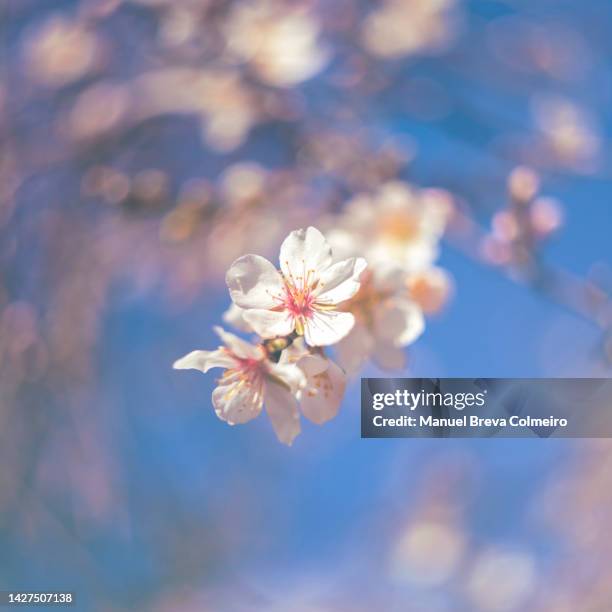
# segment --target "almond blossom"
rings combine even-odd
[[[296,396],[297,389],[305,385],[301,370],[293,364],[272,362],[262,345],[255,346],[216,326],[215,330],[225,345],[213,351],[195,350],[173,363],[174,369],[195,369],[206,373],[210,368],[219,367],[226,369],[212,395],[212,402],[218,417],[231,425],[245,423],[257,417],[264,406],[279,440],[290,446],[300,431],[300,424]]]
[[[280,360],[281,364],[295,364],[303,374],[300,387],[297,394],[301,410],[305,417],[317,424],[321,424],[335,417],[339,410],[347,382],[346,373],[319,349],[309,350],[302,339],[298,338],[283,352]]]
[[[243,319],[263,338],[288,336],[294,332],[299,336],[304,336],[306,343],[311,346],[324,346],[335,344],[349,333],[355,322],[353,315],[338,306],[356,294],[360,286],[359,279],[367,264],[362,257],[353,257],[333,263],[331,247],[322,234],[314,227],[292,231],[280,247],[280,272],[266,258],[256,255],[246,255],[236,260],[229,269],[226,278],[231,298],[235,304],[244,310]]]
[[[381,367],[387,369],[399,369],[405,366],[405,355],[404,348],[416,340],[423,333],[425,324],[422,311],[416,303],[409,298],[406,282],[406,275],[396,268],[387,267],[369,271],[363,275],[360,291],[344,306],[355,316],[356,322],[352,330],[336,347],[340,364],[349,372],[356,372],[370,357]]]
[[[379,264],[387,266],[391,263],[407,271],[421,270],[431,265],[438,256],[438,245],[451,210],[450,196],[444,190],[418,189],[402,181],[391,181],[382,185],[371,194],[365,193],[359,194],[349,201],[343,213],[333,220],[333,229],[327,234],[337,256],[346,256],[358,252],[366,258],[370,266]]]
[[[407,283],[410,298],[420,307],[424,314],[429,315],[433,315],[439,313],[445,306],[449,300],[453,290],[453,281],[451,276],[443,269],[437,266],[432,266],[421,271],[414,272],[408,276]]]

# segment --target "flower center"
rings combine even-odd
[[[312,306],[314,302],[314,297],[310,287],[303,287],[299,288],[288,283],[286,286],[285,307],[294,317],[302,317],[307,318],[311,316],[312,312]]]

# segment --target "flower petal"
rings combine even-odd
[[[247,324],[258,334],[262,337],[267,339],[287,335],[293,331],[295,325],[294,320],[286,310],[278,311],[254,309],[244,310],[243,317]]]
[[[278,306],[284,294],[284,285],[282,277],[271,262],[259,255],[246,255],[236,260],[230,267],[226,275],[226,281],[232,300],[237,306],[247,309],[251,308],[268,309]]]
[[[369,358],[373,350],[374,340],[367,327],[357,322],[351,332],[336,345],[337,356],[340,364],[346,371],[352,374],[359,370]]]
[[[291,445],[295,437],[299,434],[301,429],[297,401],[291,392],[285,385],[278,384],[268,379],[265,384],[265,403],[266,411],[270,419],[278,439],[284,444]]]
[[[219,348],[219,350],[210,351],[196,350],[173,362],[173,369],[194,369],[199,370],[205,373],[210,369],[214,367],[231,368],[236,366],[236,361],[229,352]]]
[[[253,332],[251,326],[244,320],[243,315],[245,310],[241,308],[232,302],[228,309],[223,313],[222,317],[223,321],[238,330],[249,333]]]
[[[453,281],[451,276],[444,270],[438,267],[431,267],[413,275],[409,278],[408,283],[411,299],[417,303],[426,314],[436,314],[446,305],[453,291]]]
[[[330,360],[320,357],[318,358],[327,362],[326,367],[323,371],[307,378],[307,387],[302,391],[300,403],[302,414],[315,423],[321,424],[335,417],[340,407],[346,387],[346,376],[342,369]],[[303,364],[302,361],[311,359],[315,356],[306,356],[300,363],[300,367],[304,365],[306,369],[315,364]]]
[[[254,359],[258,360],[262,359],[262,354],[261,349],[216,325],[214,330],[231,352],[237,357],[241,359]]]
[[[293,283],[299,285],[303,283],[305,276],[309,273],[318,275],[330,266],[332,260],[331,247],[321,232],[312,226],[305,229],[301,229],[291,232],[287,238],[282,243],[279,256],[281,270],[286,279],[291,279]]]
[[[320,304],[337,304],[351,298],[359,290],[360,284],[359,280],[363,272],[367,266],[365,259],[361,258],[350,258],[333,265],[322,274],[316,292],[316,302]]]
[[[394,300],[390,306],[384,308],[380,308],[375,314],[374,325],[374,334],[377,340],[381,340],[396,346],[406,346],[412,343],[423,333],[425,326],[425,322],[423,314],[419,307],[412,302],[405,300]]]
[[[263,403],[263,385],[260,379],[249,382],[242,379],[226,385],[220,385],[215,388],[212,395],[212,402],[216,413],[219,418],[231,425],[244,423],[249,421],[256,417],[261,411]]]
[[[273,382],[279,382],[285,385],[295,394],[306,382],[305,376],[302,370],[294,363],[282,362],[282,355],[281,360],[278,364],[271,363],[269,366],[269,376],[272,377]],[[287,352],[286,349],[283,354]]]
[[[306,353],[297,362],[298,367],[303,371],[306,376],[312,377],[322,373],[328,368],[330,362],[327,358],[320,354],[316,354]]]
[[[307,344],[311,346],[328,346],[336,343],[348,334],[352,328],[355,321],[354,316],[350,313],[338,311],[327,311],[315,310],[309,319],[307,319],[304,326],[304,337]]]

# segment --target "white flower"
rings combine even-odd
[[[392,263],[407,271],[421,270],[431,265],[438,256],[438,244],[443,232],[451,209],[450,196],[444,191],[431,189],[419,190],[399,180],[382,184],[373,194],[359,194],[349,201],[343,213],[335,221],[335,229],[329,232],[329,239],[337,256],[346,256],[358,252],[364,255],[370,265],[380,264],[386,266]]]
[[[255,346],[216,326],[216,332],[225,344],[214,351],[195,350],[172,364],[175,369],[195,369],[205,372],[214,367],[220,367],[226,369],[212,395],[212,400],[217,416],[231,425],[247,422],[258,416],[264,406],[279,440],[290,446],[300,431],[299,414],[295,395],[298,389],[304,385],[303,375],[300,369],[291,364],[276,364],[270,361],[263,347]]]
[[[311,353],[305,345],[303,339],[298,338],[281,354],[280,364],[295,364],[303,372],[304,376],[297,395],[302,413],[309,419],[317,424],[321,424],[335,417],[340,407],[346,386],[346,375],[342,369],[320,351]]]
[[[360,368],[367,359],[371,358],[381,367],[387,369],[402,369],[405,364],[405,356],[403,348],[416,340],[424,330],[424,318],[421,310],[408,296],[405,275],[396,269],[390,268],[370,270],[363,276],[360,291],[344,306],[354,314],[356,322],[352,332],[336,346],[340,363],[348,372],[354,372]]]
[[[265,258],[255,255],[246,255],[235,261],[227,272],[226,280],[233,302],[245,311],[242,318],[263,338],[287,336],[294,331],[305,339],[310,346],[322,346],[334,344],[347,335],[355,323],[352,313],[342,311],[337,305],[353,297],[359,288],[359,278],[366,266],[364,258],[350,258],[333,264],[331,249],[323,235],[314,227],[293,231],[282,243],[280,251],[280,272]]]

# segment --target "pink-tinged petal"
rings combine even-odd
[[[264,309],[269,309],[279,305],[282,301],[284,293],[284,284],[281,276],[271,262],[259,255],[246,255],[236,260],[230,267],[226,275],[226,281],[232,300],[237,306],[247,309],[251,308]]]
[[[303,284],[307,275],[311,278],[318,275],[330,266],[332,261],[331,247],[321,232],[312,226],[305,229],[301,229],[291,232],[287,238],[282,243],[279,256],[281,270],[286,279],[298,286]]]
[[[224,330],[220,326],[215,326],[214,330],[221,339],[222,341],[235,356],[241,359],[253,359],[257,360],[262,359],[262,354],[261,349],[231,333]]]
[[[390,307],[381,308],[375,313],[374,328],[374,332],[376,339],[397,346],[406,346],[416,340],[423,332],[425,328],[425,322],[423,314],[419,307],[415,304],[406,300],[395,300]]]
[[[374,340],[367,327],[357,322],[354,327],[348,335],[337,344],[335,348],[337,353],[338,360],[343,369],[352,374],[358,371],[370,357],[374,347]]]
[[[409,278],[408,283],[411,299],[415,301],[426,314],[436,314],[444,307],[449,300],[453,291],[453,281],[451,276],[444,270],[438,267],[433,267],[415,274]]]
[[[294,363],[282,362],[282,356],[281,361],[277,364],[271,363],[269,366],[269,371],[268,376],[275,382],[279,382],[288,386],[293,393],[297,393],[298,390],[303,387],[306,382],[305,376],[302,370]],[[287,352],[286,349],[283,354]]]
[[[360,278],[367,266],[365,259],[361,258],[351,258],[332,265],[322,274],[316,290],[316,302],[320,304],[332,305],[346,301],[355,295],[359,289],[360,285]]]
[[[337,343],[349,333],[353,326],[355,321],[354,317],[351,313],[336,311],[327,311],[315,310],[311,316],[306,320],[304,327],[304,337],[307,344],[311,346],[328,346]]]
[[[265,382],[265,404],[266,410],[278,439],[284,444],[291,445],[295,437],[299,434],[301,429],[297,401],[289,389],[283,384],[278,384],[269,379]]]
[[[372,357],[376,364],[381,368],[387,370],[400,370],[405,368],[406,364],[406,356],[403,349],[392,344],[377,343]]]
[[[243,318],[252,329],[263,338],[267,339],[289,335],[293,330],[295,325],[294,320],[288,312],[284,310],[280,311],[254,309],[244,310]]]
[[[173,369],[195,369],[206,373],[210,368],[219,367],[227,369],[235,367],[237,363],[235,359],[228,352],[221,349],[220,350],[210,351],[196,350],[173,362]]]
[[[261,380],[256,378],[251,380],[241,378],[229,384],[222,384],[215,388],[212,395],[212,402],[216,413],[219,418],[231,425],[244,423],[256,418],[261,411],[263,403],[263,386]]]
[[[339,411],[346,387],[346,376],[342,369],[330,360],[322,358],[321,359],[327,362],[324,370],[307,378],[307,386],[302,392],[300,402],[302,413],[310,420],[317,424],[321,424],[335,417]],[[315,364],[306,364],[307,368]],[[302,361],[299,366],[302,367]]]

